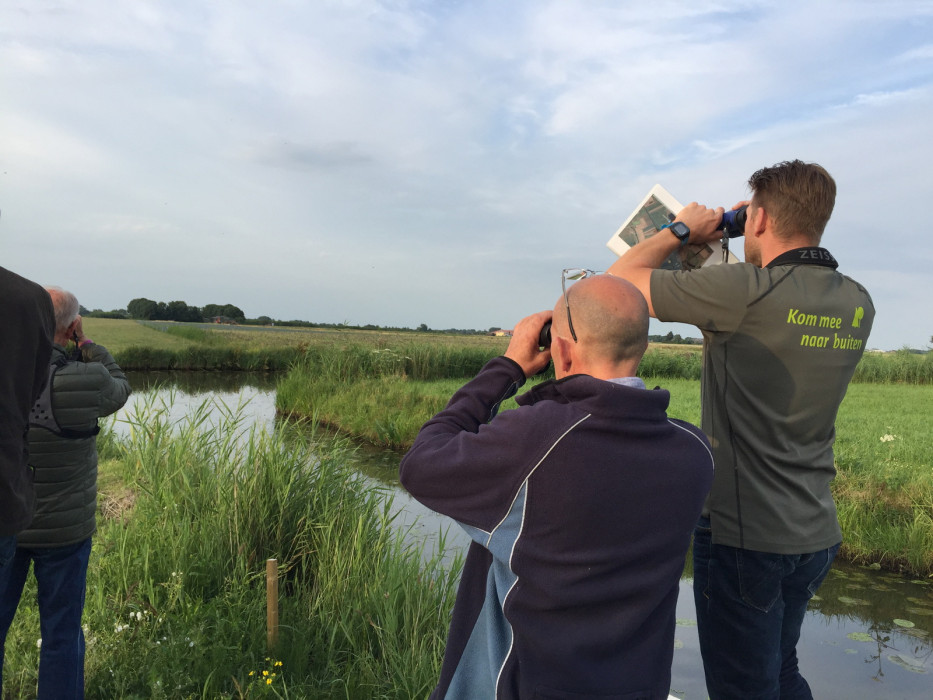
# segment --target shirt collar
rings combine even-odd
[[[646,389],[646,385],[642,379],[638,377],[620,377],[608,379],[610,382],[633,388],[642,389]]]
[[[786,251],[769,262],[765,267],[770,268],[778,265],[795,264],[808,264],[824,266],[834,269],[838,268],[838,263],[827,249],[819,247],[803,247]]]

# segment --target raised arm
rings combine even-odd
[[[650,293],[650,279],[652,271],[658,269],[665,260],[681,246],[681,240],[669,229],[665,229],[632,247],[606,270],[611,274],[628,280],[638,288],[646,299],[651,316],[655,316]],[[681,222],[689,228],[689,240],[690,244],[705,243],[718,239],[722,236],[718,230],[724,209],[720,207],[713,209],[691,202],[678,213],[675,222]]]

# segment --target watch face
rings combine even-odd
[[[682,222],[675,222],[670,226],[670,230],[673,232],[675,236],[683,241],[687,240],[689,237],[690,229]]]

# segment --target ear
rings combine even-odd
[[[555,370],[555,377],[559,379],[570,374],[573,363],[573,344],[571,340],[558,336],[552,337],[551,355]]]
[[[756,206],[754,210],[754,216],[746,221],[746,227],[745,236],[749,235],[757,237],[762,235],[771,222],[768,212],[761,206]]]

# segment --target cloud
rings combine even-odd
[[[651,7],[613,3],[375,0],[253,3],[149,2],[126,4],[11,1],[0,7],[0,78],[5,88],[0,119],[0,256],[5,267],[73,288],[93,306],[113,308],[136,296],[233,303],[252,315],[436,327],[508,327],[528,311],[552,306],[560,268],[573,264],[602,269],[611,261],[604,243],[650,186],[659,181],[683,201],[730,204],[743,197],[750,172],[793,156],[821,162],[836,176],[840,192],[826,241],[854,278],[921,273],[932,248],[917,228],[894,224],[933,188],[927,166],[933,154],[926,124],[933,103],[930,32],[933,2],[778,3],[767,0],[663,1]],[[885,283],[879,290],[878,346],[918,344],[932,333],[930,313],[913,305],[909,324]],[[67,252],[68,259],[48,258],[49,248]]]

